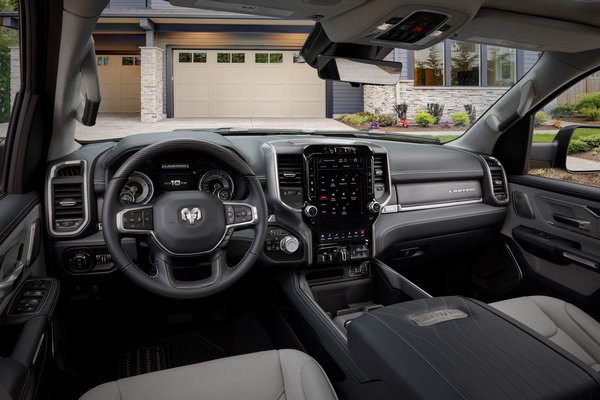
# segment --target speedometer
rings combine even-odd
[[[229,200],[233,197],[234,185],[232,177],[225,171],[217,169],[214,169],[207,172],[200,178],[199,185],[199,190],[211,193],[217,196],[222,200]]]
[[[141,172],[135,171],[129,177],[127,182],[122,189],[119,196],[120,202],[125,205],[132,204],[145,204],[150,201],[154,193],[154,186],[150,178]]]

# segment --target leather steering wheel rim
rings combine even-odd
[[[163,296],[180,299],[205,297],[224,290],[242,277],[253,266],[262,250],[267,228],[267,208],[265,196],[260,182],[246,162],[233,152],[217,144],[195,139],[170,139],[153,144],[143,148],[130,157],[122,164],[108,183],[103,203],[102,214],[103,233],[106,245],[113,261],[124,274],[133,282],[144,289]],[[122,213],[137,208],[122,205],[119,200],[119,193],[131,174],[146,161],[161,155],[180,151],[191,152],[218,160],[247,181],[250,194],[242,201],[225,202],[224,207],[230,203],[234,206],[251,207],[253,214],[251,221],[246,223],[226,225],[223,237],[214,249],[201,253],[211,257],[211,277],[196,281],[176,281],[170,268],[170,260],[180,257],[187,258],[194,255],[172,253],[161,244],[153,230],[147,231],[156,263],[157,273],[151,276],[142,271],[127,255],[121,245],[121,239],[131,235],[122,232],[123,228],[119,223]],[[254,229],[254,238],[247,252],[240,262],[234,267],[227,266],[225,248],[228,240],[235,229],[248,227]],[[198,199],[212,202],[214,209],[215,197],[199,191],[186,191],[193,197],[198,192]],[[181,210],[173,211],[177,216]],[[210,225],[205,225],[207,229],[212,229]],[[147,209],[153,206],[142,207]]]

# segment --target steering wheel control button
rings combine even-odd
[[[235,205],[234,208],[235,223],[241,223],[248,222],[252,221],[252,210],[249,206],[241,205]]]
[[[235,211],[233,206],[227,205],[225,206],[226,220],[227,224],[229,224],[230,225],[235,223]]]
[[[150,209],[146,210],[140,210],[139,209],[125,212],[122,217],[122,223],[124,228],[128,230],[140,230],[151,229],[152,225],[152,212]]]

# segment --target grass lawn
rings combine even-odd
[[[596,128],[578,128],[573,134],[572,138],[576,139],[588,136],[600,134],[600,129]],[[533,142],[551,142],[555,138],[556,134],[554,133],[535,133],[533,136]],[[455,139],[462,135],[450,135],[432,135],[427,137],[437,138],[443,143],[445,143]]]

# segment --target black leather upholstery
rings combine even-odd
[[[351,323],[348,330],[349,345],[352,356],[370,378],[383,380],[404,399],[600,399],[600,383],[597,375],[592,369],[544,338],[519,323],[479,302],[459,297],[443,297],[411,301],[368,312]],[[449,310],[457,310],[450,320],[443,321]],[[440,312],[433,315],[429,312]]]

